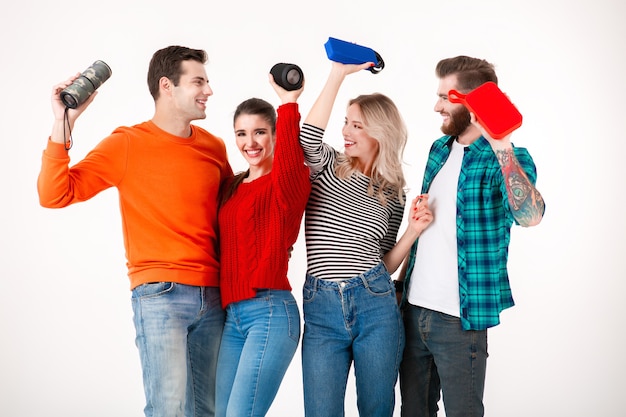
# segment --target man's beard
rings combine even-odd
[[[449,113],[449,117],[448,121],[441,126],[441,129],[444,134],[452,136],[459,136],[469,127],[471,123],[470,118],[470,114],[466,107],[461,106],[454,111]]]

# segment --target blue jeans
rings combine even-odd
[[[219,355],[217,374],[216,417],[242,417],[265,416],[277,393],[282,380],[298,346],[300,335],[300,316],[297,304],[291,292],[283,290],[259,290],[254,298],[228,304],[226,311],[226,320]]]
[[[224,321],[224,312],[221,307],[219,288],[191,286],[168,282],[143,284],[132,290],[132,302],[137,345],[142,365],[146,405],[144,412],[147,417],[213,417],[215,409],[215,381],[217,360]]]
[[[308,274],[303,289],[304,330],[302,352],[305,416],[310,417],[341,417],[345,415],[344,405],[347,380],[352,361],[354,361],[354,370],[357,392],[357,407],[361,416],[374,417],[392,417],[395,401],[395,387],[404,344],[403,325],[390,275],[382,263],[357,277],[337,282],[318,279]]]
[[[478,417],[484,415],[483,398],[487,357],[487,330],[477,331],[463,331],[459,318],[406,303],[403,309],[403,314],[406,336],[406,345],[400,369],[400,389],[402,398],[401,417],[436,417],[438,408],[437,404],[442,391],[446,417]]]

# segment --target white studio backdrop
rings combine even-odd
[[[0,126],[5,155],[0,171],[4,197],[0,209],[0,416],[22,417],[38,415],[89,416],[141,416],[144,402],[139,359],[136,351],[116,189],[109,190],[84,203],[59,210],[44,209],[38,205],[36,183],[41,157],[53,120],[49,102],[52,86],[101,58],[110,65],[114,73],[76,125],[71,156],[75,163],[118,125],[131,125],[152,118],[153,103],[144,81],[152,52],[174,43],[207,50],[210,58],[207,69],[214,94],[208,101],[208,118],[196,123],[225,139],[234,170],[246,167],[233,143],[232,115],[237,103],[254,95],[278,104],[266,76],[274,62],[293,62],[303,69],[307,83],[299,104],[304,118],[331,69],[322,44],[331,36],[371,47],[382,55],[387,67],[377,76],[365,71],[349,76],[339,94],[326,137],[331,144],[341,148],[341,128],[348,99],[362,93],[383,92],[395,101],[409,125],[409,141],[405,156],[410,198],[419,192],[428,148],[440,134],[441,117],[434,112],[437,83],[433,68],[440,59],[463,54],[483,58],[495,64],[501,86],[524,115],[524,125],[513,134],[513,143],[529,148],[538,167],[538,187],[548,204],[543,223],[532,229],[513,229],[509,266],[516,306],[502,314],[502,325],[490,330],[488,371],[485,396],[486,416],[580,417],[618,415],[626,410],[623,308],[621,300],[626,289],[624,197],[623,129],[626,63],[624,18],[626,6],[619,0],[442,1],[433,3],[323,0],[311,2],[241,0],[237,2],[150,1],[91,3],[33,1],[14,3],[0,15],[0,77],[3,85]],[[300,354],[298,350],[268,416],[303,416]],[[305,252],[302,234],[291,258],[290,279],[299,303],[305,268]],[[350,378],[346,402],[347,416],[356,416],[354,380]]]

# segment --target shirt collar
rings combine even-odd
[[[490,145],[486,138],[482,135],[466,148],[466,152],[471,152],[472,151],[478,152],[482,152],[486,149],[490,149]],[[457,139],[458,136],[444,136],[445,140],[442,147],[447,147],[449,152],[451,151],[453,142]]]
[[[482,135],[468,146],[468,151],[476,151],[481,152],[490,147],[489,142]],[[452,143],[456,140],[458,136],[448,136],[444,144],[450,149],[452,148]]]

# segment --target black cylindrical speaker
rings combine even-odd
[[[288,63],[277,63],[272,68],[270,72],[273,76],[276,83],[288,91],[301,89],[304,79],[303,71],[297,65]]]

